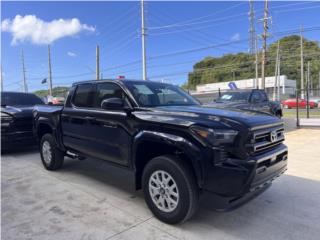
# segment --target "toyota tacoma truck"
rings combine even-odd
[[[237,207],[260,193],[270,186],[271,182],[287,169],[287,148],[284,144],[284,128],[282,120],[269,114],[256,111],[229,109],[219,109],[203,106],[179,87],[168,84],[149,81],[125,80],[101,80],[74,83],[70,89],[64,106],[36,106],[34,112],[34,132],[39,140],[42,163],[47,170],[56,170],[62,167],[65,156],[92,159],[100,159],[127,171],[133,182],[136,190],[142,189],[146,203],[154,215],[162,221],[171,224],[182,222],[188,219],[195,213],[200,202],[209,203],[216,209],[223,210]]]

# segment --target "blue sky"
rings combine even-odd
[[[34,15],[38,21],[51,22],[58,19],[65,20],[75,18],[79,19],[82,30],[71,36],[59,37],[56,32],[52,33],[57,39],[52,36],[44,36],[47,42],[51,42],[53,86],[68,85],[75,81],[93,79],[95,75],[95,46],[99,43],[101,51],[100,67],[104,78],[115,78],[119,75],[124,75],[128,78],[138,79],[142,77],[141,63],[140,16],[140,2],[129,2],[1,2],[1,21],[8,19],[12,21],[17,15],[24,17],[28,15]],[[247,1],[225,2],[165,2],[145,2],[147,34],[148,77],[153,80],[162,80],[176,84],[183,84],[187,79],[188,72],[192,71],[193,64],[207,56],[220,56],[227,53],[248,52],[248,32],[249,24],[248,17],[249,5]],[[29,91],[48,88],[46,84],[41,84],[41,80],[48,76],[47,49],[47,43],[42,39],[35,41],[19,39],[13,44],[13,36],[12,31],[2,31],[1,38],[1,56],[4,75],[4,90],[21,90],[22,75],[21,56],[21,50],[24,49],[27,82]],[[305,27],[320,26],[320,2],[307,2],[271,1],[269,5],[272,18],[270,29],[272,36],[268,40],[269,44],[280,37],[277,32],[299,28],[300,24]],[[220,47],[209,48],[205,50],[159,57],[168,53],[173,53],[223,43],[232,41],[235,43]],[[262,17],[263,2],[255,0],[254,4],[257,20]],[[320,30],[305,33],[305,37],[316,41],[320,41]],[[256,32],[261,35],[262,25],[256,20]],[[32,33],[32,29],[26,29],[22,27],[19,31],[28,31]],[[23,33],[16,32],[19,36]]]

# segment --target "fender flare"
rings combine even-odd
[[[133,168],[137,173],[136,166],[137,159],[136,156],[138,147],[141,142],[146,141],[158,142],[164,144],[171,146],[173,146],[178,149],[182,152],[187,155],[191,162],[194,171],[198,186],[201,188],[203,186],[205,163],[202,158],[203,154],[198,146],[197,146],[185,138],[180,136],[168,133],[153,131],[143,130],[134,136],[132,151],[132,160]]]
[[[65,150],[65,149],[62,143],[62,137],[59,131],[58,132],[58,128],[54,123],[54,122],[49,119],[45,117],[40,116],[36,119],[35,130],[34,134],[36,134],[37,139],[38,137],[38,131],[39,127],[41,124],[49,126],[51,128],[53,137],[56,142],[58,146],[61,150]]]

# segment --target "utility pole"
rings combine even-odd
[[[309,118],[309,96],[310,80],[310,61],[308,61],[307,64],[307,84],[306,88],[307,104],[307,118]]]
[[[99,80],[100,78],[100,56],[99,52],[100,53],[99,49],[99,45],[97,45],[96,48],[96,80]]]
[[[258,90],[259,86],[259,80],[258,63],[259,65],[258,54],[257,37],[255,34],[255,75],[254,88],[257,88]]]
[[[254,11],[253,0],[249,0],[250,9],[249,14],[250,27],[249,30],[249,52],[252,56],[255,52],[255,40],[256,36],[255,27],[255,16]]]
[[[268,31],[268,0],[265,0],[265,5],[263,22],[263,26],[264,30],[262,35],[263,41],[262,61],[261,76],[261,82],[262,80],[261,87],[263,89],[265,89],[265,74],[266,56],[267,43]]]
[[[301,99],[304,99],[304,65],[303,48],[303,38],[302,31],[303,33],[303,28],[301,25],[300,32],[300,51],[301,49],[300,53],[301,67],[301,82],[300,87],[301,95]]]
[[[278,65],[277,70],[278,68],[278,74],[277,72],[278,76],[277,80],[278,79],[277,81],[278,83],[277,90],[277,100],[280,101],[280,74],[281,76],[280,72],[281,58],[280,54],[281,55],[279,51]],[[283,95],[284,93],[284,83],[283,85]]]
[[[276,89],[278,85],[278,67],[279,55],[280,41],[278,41],[277,48],[276,57],[275,70],[274,81],[273,96],[273,101],[277,100],[276,99]]]
[[[142,46],[142,62],[143,76],[143,80],[147,80],[147,71],[146,54],[146,43],[145,39],[146,33],[145,23],[144,12],[144,0],[141,0],[141,28]]]
[[[253,0],[249,0],[250,11],[249,12],[249,20],[250,24],[249,31],[249,52],[252,56],[254,53],[255,57],[255,78],[253,81],[253,86],[254,88],[258,88],[258,62],[257,43],[257,38],[255,28],[255,16],[254,9]]]
[[[3,84],[3,77],[2,64],[1,65],[1,76],[0,74],[1,80],[1,93],[4,89]]]
[[[318,85],[319,97],[320,95],[320,70],[318,76],[319,80]]]
[[[23,92],[27,93],[26,77],[26,72],[25,68],[24,55],[23,49],[22,48],[21,56],[22,66],[23,82]]]
[[[49,96],[52,96],[53,92],[52,94],[52,74],[51,59],[51,52],[50,45],[48,45],[48,73],[49,77],[48,75],[49,83],[48,81],[49,87]]]

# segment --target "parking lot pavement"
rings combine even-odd
[[[284,176],[277,179],[269,189],[257,198],[245,205],[233,211],[224,213],[211,211],[201,208],[194,218],[183,224],[172,226],[164,224],[153,217],[144,202],[141,192],[132,192],[125,176],[120,174],[111,167],[102,162],[91,160],[81,161],[66,159],[64,168],[56,172],[49,172],[43,169],[37,150],[14,153],[9,153],[2,156],[1,183],[2,189],[1,214],[2,226],[1,231],[2,239],[42,239],[86,239],[90,240],[101,239],[319,239],[320,221],[320,150],[318,146],[320,141],[320,130],[312,129],[300,129],[286,134],[286,143],[289,147],[289,169]]]

